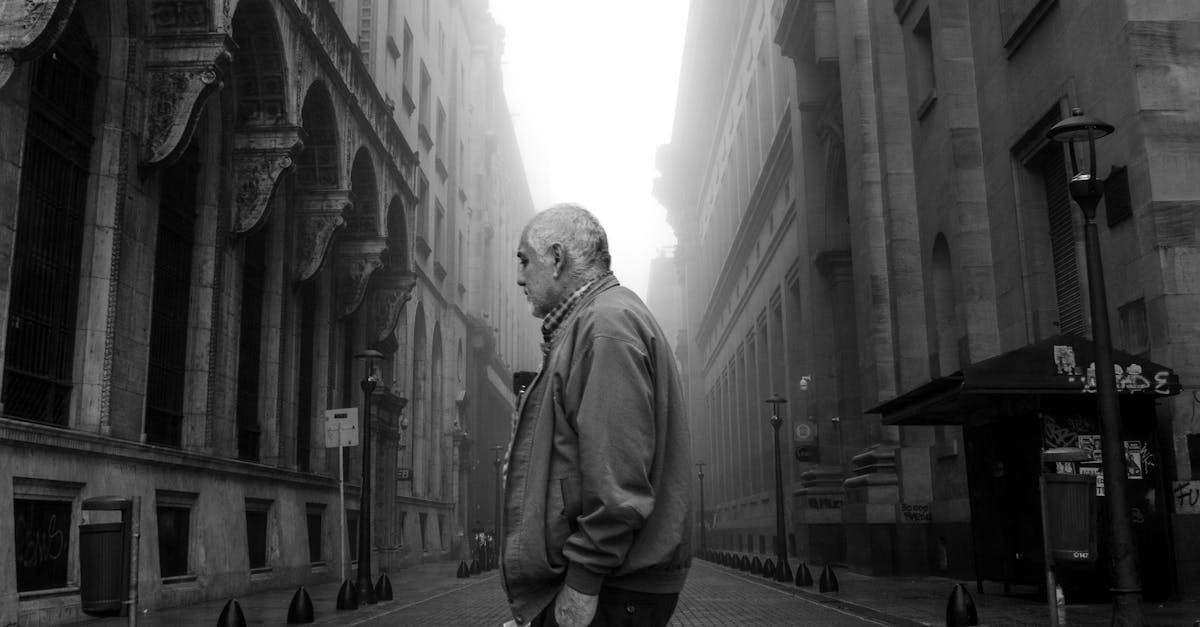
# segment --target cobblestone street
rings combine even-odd
[[[782,586],[775,586],[764,580],[697,560],[693,562],[693,568],[671,624],[681,626],[778,625],[804,624],[836,626],[893,624],[879,620],[859,617],[835,607],[810,601]],[[408,602],[343,624],[380,626],[387,625],[454,626],[499,625],[509,618],[497,574],[493,572],[474,580],[467,586],[441,592],[420,600]]]

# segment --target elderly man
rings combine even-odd
[[[543,326],[542,369],[520,398],[505,469],[503,555],[503,583],[517,625],[665,625],[673,612],[690,565],[689,524],[690,440],[676,365],[666,337],[641,299],[618,282],[611,272],[607,236],[594,215],[578,205],[556,205],[535,216],[525,228],[518,247],[518,282]]]

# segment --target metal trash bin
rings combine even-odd
[[[1054,561],[1058,563],[1069,562],[1094,562],[1097,556],[1097,511],[1095,478],[1089,475],[1073,474],[1044,474],[1047,527],[1050,545]]]
[[[79,525],[79,553],[81,611],[92,616],[115,616],[126,615],[125,602],[129,593],[130,541],[130,520],[131,500],[117,497],[98,497],[85,500],[82,506],[83,511],[106,510],[117,510],[121,512],[121,520],[117,522],[100,522]]]

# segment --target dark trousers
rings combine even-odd
[[[631,591],[606,587],[601,589],[598,600],[598,606],[591,627],[665,627],[673,613],[678,601],[679,594],[659,594]],[[558,627],[554,616],[554,601],[532,621],[531,627]]]

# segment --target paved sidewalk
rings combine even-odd
[[[818,619],[807,607],[823,606],[841,615],[863,617],[869,623],[909,626],[944,625],[947,600],[958,581],[939,577],[871,577],[835,567],[839,591],[821,594],[816,583],[810,589],[777,582],[731,568],[697,560],[672,625],[768,624],[805,624],[806,618],[822,622],[806,624],[834,624],[831,619]],[[498,625],[506,615],[496,569],[465,579],[456,579],[457,561],[416,565],[391,575],[395,600],[346,612],[334,610],[340,581],[320,584],[307,588],[315,608],[316,624],[336,625],[397,624]],[[976,591],[975,582],[964,582],[974,601],[982,626],[1041,625],[1049,624],[1047,604],[1027,598],[1003,595],[999,584],[986,583],[983,595]],[[213,626],[228,598],[179,608],[147,611],[139,616],[138,625],[149,627]],[[285,625],[288,605],[296,589],[291,588],[247,595],[237,598],[249,625]],[[1191,627],[1200,617],[1199,602],[1144,603],[1143,607],[1148,625]],[[1067,605],[1067,625],[1109,625],[1111,608],[1109,604]],[[777,589],[782,600],[792,596],[796,601],[778,600],[770,616],[791,615],[795,621],[775,622],[753,613],[765,611],[761,599],[748,611],[746,586]],[[125,618],[86,620],[85,625],[112,626],[128,624]],[[809,566],[815,582],[819,581],[821,568]],[[724,621],[736,618],[752,619],[753,623]],[[723,578],[744,582],[726,583]]]
[[[1000,583],[985,582],[983,594],[978,593],[975,581],[963,581],[940,577],[874,577],[856,573],[840,567],[832,569],[839,584],[837,593],[820,593],[818,584],[822,567],[808,565],[815,584],[808,589],[772,582],[771,585],[787,587],[808,599],[820,599],[862,616],[886,617],[887,621],[899,625],[945,625],[947,604],[956,584],[963,583],[974,601],[980,624],[986,626],[1049,625],[1049,609],[1044,600],[1034,600],[1026,596],[1005,596]],[[1193,627],[1200,618],[1200,601],[1160,603],[1143,602],[1143,610],[1147,625]],[[1071,604],[1066,607],[1067,625],[1110,625],[1111,603],[1095,604]],[[736,569],[713,564],[715,568],[750,575]],[[794,573],[799,563],[794,560],[791,564]]]

